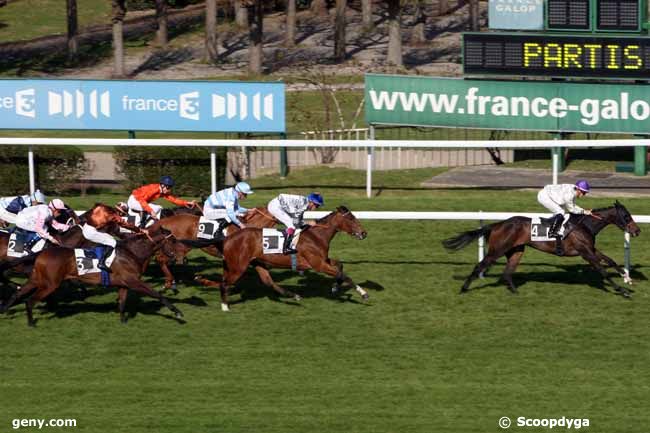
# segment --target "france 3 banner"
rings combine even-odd
[[[16,80],[0,80],[0,129],[30,129],[172,131],[251,132],[285,132],[285,83],[203,82],[195,81],[122,81],[66,80]]]

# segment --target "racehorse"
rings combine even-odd
[[[311,269],[335,277],[336,283],[332,290],[333,294],[340,290],[343,283],[353,286],[365,301],[369,298],[366,291],[352,281],[343,271],[342,262],[328,258],[330,242],[339,231],[347,233],[361,240],[367,238],[367,233],[360,223],[346,207],[340,206],[335,211],[316,221],[315,225],[309,227],[300,234],[295,268],[300,271]],[[289,291],[276,284],[272,279],[266,267],[292,268],[292,259],[290,255],[276,254],[263,254],[262,241],[263,230],[258,228],[247,228],[227,237],[223,241],[224,273],[220,284],[206,280],[200,280],[204,285],[213,286],[220,285],[222,311],[229,311],[228,298],[228,291],[241,277],[251,262],[266,272],[260,274],[263,283],[271,287],[283,296],[292,297],[296,300],[301,300],[300,296]],[[185,239],[180,242],[186,243]],[[194,244],[196,240],[189,243]]]
[[[475,267],[462,286],[461,293],[465,293],[472,281],[484,272],[505,254],[507,261],[503,277],[511,293],[517,293],[517,289],[512,280],[512,276],[522,257],[525,247],[529,246],[543,252],[555,254],[555,241],[537,242],[531,241],[531,218],[516,216],[501,222],[494,223],[476,230],[467,231],[443,241],[443,246],[452,251],[461,249],[477,238],[485,235],[488,239],[488,252],[485,258]],[[567,234],[562,243],[566,256],[580,256],[599,272],[605,280],[609,281],[622,296],[629,297],[631,290],[618,285],[611,279],[606,270],[609,266],[615,268],[628,284],[633,283],[627,272],[614,261],[595,248],[596,235],[608,225],[613,224],[634,236],[638,236],[641,231],[626,208],[617,201],[610,207],[592,210],[592,215],[580,215],[572,214],[567,224]],[[604,262],[605,266],[600,265]]]
[[[119,303],[120,319],[122,323],[126,323],[125,304],[128,289],[157,299],[173,312],[177,318],[183,317],[181,311],[171,304],[166,298],[142,281],[141,277],[151,257],[157,250],[162,249],[168,256],[173,256],[175,239],[172,234],[158,223],[148,228],[149,236],[133,235],[127,239],[119,242],[116,251],[116,257],[111,267],[110,281],[109,285],[119,287]],[[79,276],[74,250],[62,247],[51,247],[38,254],[29,280],[15,293],[11,297],[5,305],[0,305],[0,312],[4,312],[22,298],[29,296],[26,300],[26,312],[29,327],[35,325],[32,312],[33,305],[48,296],[56,290],[64,280],[74,280],[97,285],[101,284],[102,277],[100,273],[92,273]]]
[[[160,223],[163,227],[172,232],[176,239],[192,239],[196,241],[200,218],[201,217],[189,214],[178,214],[173,216],[161,219]],[[278,223],[274,217],[269,213],[265,207],[253,208],[239,219],[248,227],[263,228],[268,228],[275,227]],[[176,284],[175,279],[168,266],[169,262],[169,258],[164,255],[159,254],[156,258],[165,277],[165,288],[170,288],[176,292],[175,288]],[[182,262],[187,254],[192,248],[181,243],[177,243],[176,257],[177,263]],[[212,242],[209,246],[201,248],[207,253],[216,257],[221,257],[221,253]],[[229,224],[226,229],[226,237],[240,230],[238,226],[234,224]]]

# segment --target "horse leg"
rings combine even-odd
[[[29,296],[33,292],[37,290],[37,286],[33,282],[29,281],[24,285],[20,289],[13,293],[7,302],[3,304],[0,304],[0,313],[8,312],[8,309],[18,302],[22,297]]]
[[[591,265],[595,269],[600,273],[604,280],[608,281],[615,288],[616,292],[627,298],[631,297],[630,296],[630,291],[624,287],[620,286],[613,281],[607,272],[605,268],[601,266],[599,256],[593,251],[581,251],[581,257]]]
[[[524,252],[525,247],[522,245],[509,250],[506,254],[507,259],[507,263],[503,274],[503,278],[507,284],[510,291],[515,294],[518,293],[517,289],[512,280],[512,276],[519,263]]]
[[[176,285],[175,279],[173,275],[169,269],[169,259],[166,255],[161,252],[158,252],[156,259],[159,265],[159,266],[165,277],[165,281],[164,288],[167,289],[171,289],[173,294],[177,294],[178,292]]]
[[[477,278],[496,262],[497,258],[498,257],[488,254],[482,261],[475,266],[471,274],[467,278],[461,288],[460,293],[466,293],[472,281]]]
[[[120,287],[118,293],[119,308],[120,318],[121,323],[126,324],[128,319],[125,313],[126,300],[128,295],[128,289],[124,287]]]
[[[51,293],[55,291],[57,287],[47,286],[43,288],[38,287],[34,294],[29,297],[25,302],[27,321],[28,326],[35,327],[36,323],[33,317],[33,306],[37,304],[40,301],[48,297]]]
[[[255,268],[259,276],[262,283],[272,288],[281,295],[286,297],[290,297],[297,301],[303,300],[301,296],[276,284],[272,278],[268,269],[258,264]]]
[[[596,254],[600,262],[605,262],[607,265],[607,267],[613,267],[621,276],[626,284],[632,285],[633,281],[629,275],[629,272],[616,263],[615,261],[601,252],[595,249],[595,254]],[[631,293],[634,290],[628,289]]]
[[[365,302],[369,299],[368,293],[360,286],[354,283],[352,279],[343,272],[343,266],[341,262],[327,258],[316,265],[312,264],[312,268],[317,271],[333,276],[336,280],[336,284],[332,289],[332,293],[336,294],[341,287],[342,283],[347,283],[350,287],[354,287],[357,292]]]
[[[183,316],[182,312],[172,304],[161,294],[157,291],[151,288],[145,283],[138,279],[132,279],[127,282],[128,287],[133,290],[141,294],[157,299],[165,306],[171,311],[175,314],[176,318],[182,318]]]
[[[224,272],[219,287],[220,287],[221,305],[222,311],[226,312],[230,311],[228,300],[228,291],[229,287],[234,285],[240,278],[246,270],[249,262],[243,262],[229,263],[228,261],[224,261],[223,266]]]

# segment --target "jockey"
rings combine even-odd
[[[115,209],[105,205],[98,204],[84,215],[85,221],[82,228],[83,236],[87,239],[98,244],[106,245],[98,264],[99,268],[107,272],[112,272],[106,265],[106,259],[111,255],[117,244],[116,240],[110,235],[105,232],[99,231],[106,229],[112,222],[131,231],[139,233],[147,233],[147,231],[139,228],[121,218],[119,212]]]
[[[286,226],[285,239],[283,249],[283,254],[295,254],[295,250],[290,249],[291,241],[295,232],[296,227],[300,228],[304,225],[303,218],[304,211],[310,210],[311,211],[324,205],[323,197],[318,193],[312,193],[307,196],[285,194],[281,194],[270,201],[267,208],[272,215]]]
[[[563,255],[562,240],[564,232],[564,225],[570,216],[570,213],[591,215],[591,210],[581,208],[574,203],[576,199],[584,196],[590,192],[590,184],[585,180],[579,180],[575,185],[571,184],[566,184],[548,185],[539,191],[537,198],[539,203],[552,212],[553,216],[550,230],[548,235],[556,238],[556,255]]]
[[[207,219],[220,221],[218,231],[220,232],[230,223],[235,224],[242,229],[247,227],[244,223],[239,220],[237,216],[245,213],[249,210],[240,206],[238,201],[244,199],[250,194],[254,193],[249,184],[245,182],[239,182],[233,187],[224,189],[210,195],[206,200],[203,207],[203,215]]]
[[[46,202],[46,198],[40,190],[36,190],[33,194],[20,196],[0,198],[0,223],[2,221],[15,224],[17,214],[25,208],[39,204],[42,204]]]
[[[67,231],[71,226],[57,222],[55,219],[62,211],[68,209],[64,202],[59,199],[54,199],[47,205],[43,204],[29,207],[23,210],[17,215],[15,223],[17,227],[29,232],[35,232],[42,238],[47,240],[53,244],[57,245],[60,243],[48,233],[48,225],[59,231]],[[35,241],[35,239],[27,245],[25,245],[25,249],[31,254],[31,246]]]
[[[130,211],[145,212],[155,219],[160,219],[161,206],[149,203],[161,197],[179,206],[185,206],[191,208],[196,207],[196,202],[183,200],[175,197],[170,194],[174,184],[172,177],[166,175],[161,177],[159,184],[148,184],[132,191],[127,203]],[[144,226],[146,220],[145,215],[142,215],[141,226]]]

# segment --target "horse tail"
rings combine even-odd
[[[443,246],[448,250],[452,251],[456,251],[461,249],[476,239],[482,236],[489,236],[492,229],[493,225],[487,225],[489,226],[482,227],[478,229],[463,232],[453,237],[446,239],[442,241]]]

